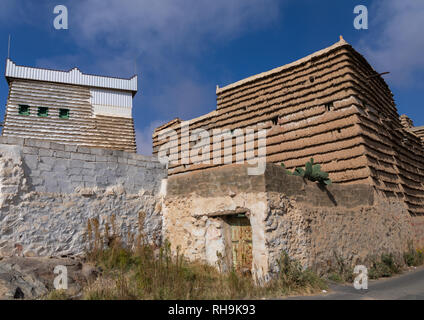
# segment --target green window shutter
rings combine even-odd
[[[48,115],[48,108],[46,107],[39,107],[38,110],[38,116],[43,117],[47,117]]]
[[[30,107],[27,105],[19,105],[19,115],[30,115]]]
[[[69,119],[69,109],[59,109],[59,118],[64,119]]]

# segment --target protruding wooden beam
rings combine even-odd
[[[224,216],[241,214],[245,214],[250,213],[250,210],[246,208],[237,208],[234,210],[225,210],[217,211],[205,214],[206,216],[213,217]]]

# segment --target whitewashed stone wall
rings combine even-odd
[[[87,244],[85,237],[88,219],[97,218],[102,226],[114,215],[117,228],[124,237],[130,232],[134,234],[138,231],[138,218],[140,212],[144,212],[146,216],[143,228],[145,233],[150,239],[160,240],[162,227],[160,190],[162,179],[166,178],[166,169],[155,158],[120,151],[72,146],[31,139],[23,139],[0,136],[0,256],[15,254],[53,256],[83,254]]]
[[[192,194],[188,194],[183,197],[168,197],[164,203],[163,220],[164,235],[170,242],[173,249],[179,248],[181,254],[193,261],[202,261],[226,271],[230,270],[232,266],[231,249],[227,244],[232,241],[225,238],[225,223],[222,217],[207,216],[212,213],[240,208],[248,210],[247,216],[252,226],[252,275],[257,279],[261,279],[269,272],[268,259],[268,251],[266,247],[265,221],[267,209],[267,201],[265,192],[251,193],[242,193],[223,195],[211,198],[205,198]],[[222,262],[219,256],[223,257]]]

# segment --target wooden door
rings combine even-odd
[[[252,265],[252,232],[250,222],[248,218],[243,215],[236,216],[232,216],[228,218],[228,222],[230,226],[231,230],[232,257],[234,269],[239,272],[245,273],[251,271]]]

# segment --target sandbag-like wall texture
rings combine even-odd
[[[114,116],[93,115],[93,107],[90,101],[91,96],[90,87],[28,80],[12,79],[9,85],[9,92],[2,136],[41,139],[64,144],[77,145],[107,149],[121,150],[131,152],[136,152],[135,133],[133,119]],[[19,105],[26,105],[30,107],[28,115],[19,114]],[[59,118],[59,111],[62,107],[69,110],[69,118]],[[48,107],[48,116],[38,116],[38,107]]]
[[[288,65],[246,79],[217,90],[217,109],[210,113],[189,121],[191,131],[201,127],[212,133],[213,129],[244,129],[248,128],[267,129],[266,144],[266,162],[279,163],[283,162],[288,169],[303,167],[312,156],[316,163],[320,163],[323,170],[329,172],[332,182],[340,184],[371,184],[388,196],[399,198],[407,204],[411,214],[424,214],[424,149],[419,136],[404,129],[398,115],[391,91],[381,76],[368,64],[366,60],[347,43],[342,39],[334,45]],[[182,173],[191,172],[221,165],[212,163],[208,164],[184,164],[181,160],[181,156],[188,148],[178,140],[180,162],[170,163],[168,172],[170,176]],[[159,140],[159,133],[173,128],[181,136],[181,120],[177,119],[156,129],[153,138],[154,153],[158,155],[159,149],[171,139]],[[222,156],[230,154],[235,164],[237,156],[234,136],[232,148],[223,149]],[[256,136],[254,147],[257,156],[258,140]],[[210,149],[215,150],[212,142]]]
[[[126,242],[129,236],[136,235],[142,230],[150,241],[160,242],[162,231],[161,200],[160,192],[162,179],[166,178],[166,168],[154,158],[126,152],[62,144],[34,139],[22,139],[14,137],[0,137],[0,256],[19,254],[30,256],[54,256],[83,254],[88,247],[88,223],[94,219],[104,235],[106,223],[112,229],[112,219],[116,229]],[[95,227],[91,225],[93,233]]]
[[[411,130],[410,131],[414,133],[416,136],[420,137],[423,145],[424,145],[424,126],[419,126],[421,127],[415,127],[411,128]]]

